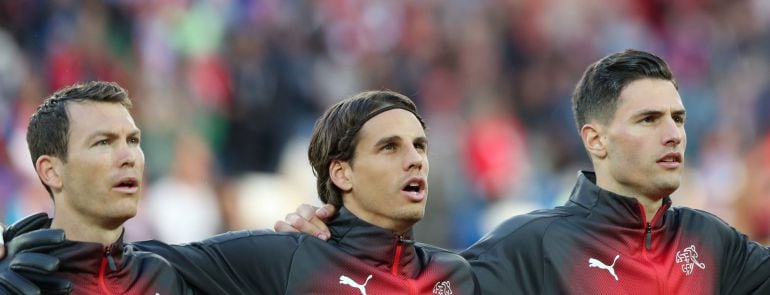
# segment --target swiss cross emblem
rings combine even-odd
[[[698,261],[699,254],[693,244],[681,251],[677,251],[675,261],[680,264],[683,272],[688,276],[691,274],[696,266],[701,269],[705,269],[705,264]]]

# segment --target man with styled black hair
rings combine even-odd
[[[684,161],[686,136],[684,128],[686,113],[669,67],[661,58],[645,51],[628,50],[606,56],[588,67],[573,93],[573,109],[580,136],[596,172],[581,171],[569,200],[564,206],[536,211],[509,219],[462,253],[472,266],[483,294],[768,294],[770,290],[770,250],[752,241],[712,214],[694,209],[671,206],[671,194],[679,187]],[[311,218],[309,206],[302,206],[284,222],[278,222],[276,229],[291,230],[289,222],[302,231],[316,235],[325,232],[317,218]],[[327,206],[323,210],[327,216],[334,209]]]
[[[671,207],[671,195],[680,186],[686,144],[685,121],[686,113],[669,67],[661,58],[645,51],[628,50],[605,57],[588,67],[573,93],[573,109],[580,136],[593,164],[595,172],[582,171],[567,203],[554,209],[537,211],[508,220],[463,253],[472,265],[485,294],[502,289],[518,290],[524,293],[557,294],[574,293],[717,294],[743,294],[767,291],[770,280],[770,250],[752,241],[715,216],[703,211],[681,207]]]

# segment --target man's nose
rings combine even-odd
[[[120,146],[118,161],[119,159],[119,167],[135,167],[137,160],[140,156],[141,151],[139,147],[129,144],[124,144]]]
[[[413,146],[408,149],[406,163],[406,170],[415,169],[422,169],[424,165],[427,160],[427,154]]]
[[[683,126],[677,122],[672,118],[670,118],[664,122],[664,132],[663,141],[664,145],[669,146],[675,146],[681,144],[685,136],[685,132]]]

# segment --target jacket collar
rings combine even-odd
[[[87,273],[98,274],[102,267],[102,263],[107,263],[105,272],[109,272],[121,269],[124,262],[124,252],[123,233],[116,242],[108,246],[105,246],[99,243],[75,241],[66,240],[61,248],[52,251],[56,256],[60,258],[60,271],[71,272],[83,272]],[[112,262],[116,268],[111,270],[107,258],[112,256]]]
[[[576,205],[584,208],[590,212],[587,218],[631,228],[644,228],[646,225],[646,217],[641,204],[634,198],[624,196],[610,192],[601,188],[596,185],[596,176],[594,172],[584,171],[580,171],[578,175],[578,180],[570,196],[568,204]],[[666,217],[665,212],[660,212],[660,210],[667,211],[671,204],[671,198],[668,196],[663,199],[663,204],[658,213],[660,216],[653,220],[652,228],[657,228],[662,226]]]
[[[337,217],[333,219],[329,225],[331,236],[329,242],[345,252],[367,263],[390,273],[393,272],[394,261],[399,261],[396,269],[397,275],[414,278],[419,274],[422,268],[422,264],[418,258],[417,252],[412,237],[413,233],[411,229],[403,235],[398,235],[389,230],[378,227],[360,219],[354,215],[346,208],[342,206]],[[397,247],[401,247],[400,255],[396,257]]]
[[[64,272],[82,272],[96,275],[100,272],[103,261],[107,260],[109,254],[117,269],[121,269],[124,262],[124,230],[116,241],[109,246],[105,246],[99,243],[65,240],[62,245],[51,250],[50,253],[60,259],[59,271]],[[50,218],[45,228],[49,228],[52,221]],[[109,266],[105,266],[108,272],[110,272]]]

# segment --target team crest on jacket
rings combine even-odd
[[[433,290],[433,294],[442,295],[451,295],[453,294],[450,286],[450,282],[448,281],[440,281],[442,282],[437,282],[434,286]]]
[[[677,251],[675,260],[677,264],[678,263],[682,264],[681,267],[682,271],[688,276],[692,273],[696,265],[701,269],[705,269],[705,264],[698,261],[699,254],[693,244],[689,246],[681,251]]]

